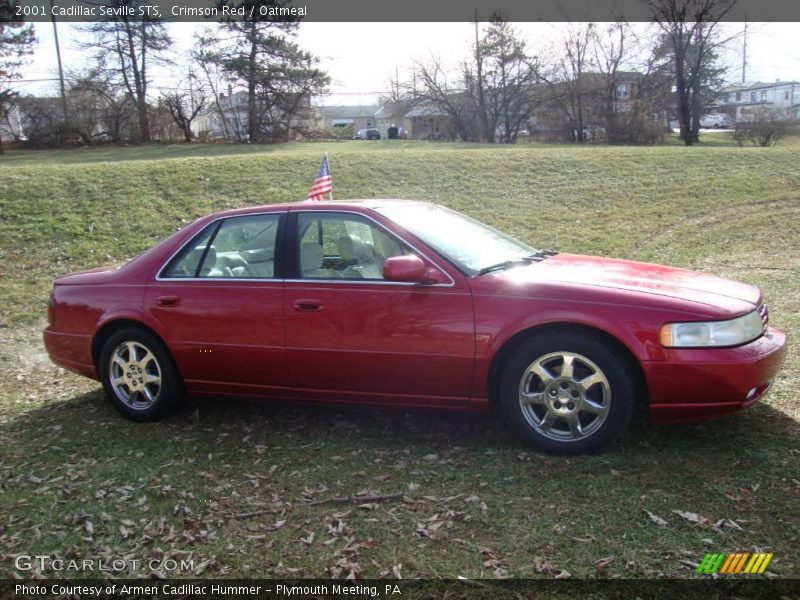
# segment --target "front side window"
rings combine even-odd
[[[183,248],[170,262],[162,273],[161,277],[172,278],[229,278],[252,279],[273,278],[275,274],[275,253],[279,214],[234,217],[210,225]]]
[[[302,279],[322,279],[383,280],[383,264],[387,258],[412,253],[411,249],[400,240],[369,221],[357,215],[325,211],[327,212],[302,212],[297,214],[298,241],[297,254],[299,258],[299,274]]]
[[[505,261],[516,260],[535,254],[535,249],[504,234],[490,227],[461,214],[432,204],[392,204],[376,208],[376,210],[416,236],[454,263],[469,275],[474,275],[487,266]]]

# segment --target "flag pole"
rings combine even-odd
[[[329,200],[333,202],[333,184],[331,179],[331,189],[329,193]],[[325,156],[328,164],[329,172],[331,172],[330,169],[330,161],[328,155],[326,151]]]

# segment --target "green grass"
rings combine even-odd
[[[390,574],[396,564],[404,577],[552,577],[565,570],[575,577],[690,577],[705,552],[773,551],[772,575],[798,577],[800,459],[798,395],[800,356],[793,342],[785,368],[765,402],[739,415],[699,425],[649,426],[640,423],[615,446],[597,457],[561,458],[533,453],[509,437],[500,422],[480,416],[281,406],[251,402],[203,401],[162,422],[142,425],[122,420],[106,403],[97,384],[50,366],[39,340],[50,282],[59,273],[127,259],[197,216],[224,208],[301,199],[311,184],[323,152],[329,152],[338,198],[377,197],[423,198],[456,208],[540,247],[653,261],[706,270],[762,286],[770,304],[772,322],[794,336],[800,332],[800,143],[795,139],[775,148],[738,148],[721,137],[698,147],[644,147],[490,146],[402,142],[301,144],[286,146],[173,146],[9,154],[0,158],[0,513],[0,551],[6,557],[39,553],[86,558],[130,555],[143,560],[166,553],[191,552],[196,564],[208,560],[203,576],[329,576],[354,570],[368,577]],[[406,495],[370,506],[305,503],[364,492]],[[707,521],[694,525],[672,511],[695,512]],[[651,523],[645,510],[667,519],[665,528]],[[739,526],[711,527],[723,518]],[[236,518],[251,511],[267,511],[251,518]]]

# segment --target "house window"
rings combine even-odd
[[[370,128],[373,126],[372,119],[367,119],[366,122],[366,127]]]
[[[789,91],[787,90],[784,91],[783,99],[785,100],[789,100]]]
[[[755,103],[757,100],[757,94],[754,90],[750,95],[750,99],[751,103]]]
[[[740,92],[736,92],[736,100],[737,102],[742,100],[742,93]]]
[[[767,92],[768,91],[764,90],[762,91],[761,92],[761,102],[766,102],[767,100]]]
[[[629,93],[628,84],[618,84],[616,88],[616,98],[628,98]]]

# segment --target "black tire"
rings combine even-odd
[[[182,381],[172,358],[160,340],[148,331],[136,328],[125,328],[114,332],[106,341],[100,353],[98,368],[105,394],[115,408],[127,418],[137,421],[155,421],[168,415],[177,407],[184,394]],[[118,359],[112,367],[112,359],[116,353]],[[131,351],[135,355],[131,361]],[[152,380],[157,376],[158,383]]]
[[[499,403],[503,417],[512,431],[536,449],[555,454],[579,454],[597,452],[613,442],[627,427],[631,418],[636,395],[635,375],[628,358],[617,348],[591,332],[560,330],[533,337],[522,344],[507,361],[501,374]],[[562,377],[565,362],[573,364],[574,376]],[[523,391],[527,399],[535,399],[523,405]]]

